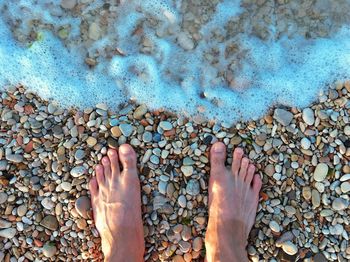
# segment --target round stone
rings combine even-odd
[[[133,114],[133,117],[138,120],[141,120],[143,116],[147,113],[147,109],[146,105],[141,105],[139,106],[135,109],[135,110]]]
[[[320,199],[320,195],[319,191],[318,191],[315,189],[313,189],[312,192],[312,203],[315,208],[320,206],[321,201]]]
[[[302,117],[304,121],[307,125],[313,125],[315,121],[315,118],[313,110],[310,108],[305,108],[302,113]]]
[[[320,182],[322,182],[327,177],[328,171],[328,165],[324,163],[319,163],[316,167],[316,168],[314,172],[314,180]]]
[[[292,242],[291,241],[287,241],[283,243],[282,242],[282,247],[283,251],[289,255],[293,256],[293,255],[297,254],[298,250],[297,246]]]
[[[309,139],[305,137],[303,139],[302,137],[301,143],[301,147],[306,150],[307,150],[311,147],[311,143]]]
[[[71,176],[76,178],[81,176],[87,173],[87,169],[83,166],[76,166],[78,167],[74,167],[73,170],[72,168],[70,172]]]
[[[193,241],[192,248],[193,246],[193,250],[197,252],[201,250],[203,246],[203,241],[201,237],[196,237]]]
[[[158,165],[160,162],[159,157],[155,155],[152,155],[150,158],[151,163],[156,164],[154,165]]]
[[[111,128],[111,132],[113,136],[117,138],[121,136],[122,134],[121,130],[120,130],[119,126],[115,126]]]
[[[81,149],[77,149],[79,150],[76,150],[75,155],[75,159],[78,160],[82,160],[85,156],[85,151]]]
[[[343,182],[341,185],[341,191],[344,193],[348,193],[350,190],[350,183],[348,182]]]
[[[78,198],[75,203],[75,207],[80,216],[84,217],[83,218],[87,219],[89,218],[89,214],[91,207],[91,203],[90,198],[89,198],[86,196],[82,196]]]
[[[270,220],[269,226],[272,231],[278,233],[281,231],[280,226],[276,221],[272,220],[271,222]]]
[[[198,181],[194,179],[192,179],[188,181],[186,188],[186,192],[191,195],[193,196],[197,196],[200,192],[200,186]]]
[[[65,191],[69,192],[72,188],[72,184],[68,182],[63,182],[60,184],[62,189]]]
[[[124,123],[119,126],[120,130],[125,137],[129,137],[132,134],[133,130],[133,126],[129,124]]]
[[[332,203],[332,208],[337,211],[341,211],[346,209],[349,205],[349,202],[346,200],[342,198],[336,198]]]
[[[42,206],[46,209],[50,210],[54,208],[55,207],[55,203],[50,199],[52,198],[47,197],[45,198],[41,201]]]
[[[344,134],[348,136],[350,136],[350,125],[348,125],[344,127]]]
[[[158,191],[163,194],[165,195],[166,193],[167,186],[167,182],[161,181],[158,183]]]
[[[159,125],[163,130],[167,131],[172,129],[173,127],[171,123],[167,121],[161,121],[159,124]]]
[[[58,226],[58,222],[55,216],[49,215],[45,217],[41,220],[40,225],[41,225],[46,228],[53,231],[57,230]]]
[[[42,249],[43,255],[48,258],[50,258],[54,256],[56,254],[57,250],[56,246],[52,243],[51,242],[47,242],[47,244],[46,242]]]
[[[185,196],[184,195],[180,195],[178,199],[178,203],[180,207],[185,208],[187,203],[187,200]]]
[[[0,230],[0,237],[7,238],[5,239],[10,239],[14,237],[16,235],[17,231],[16,229],[12,228],[5,228],[7,229]]]
[[[148,143],[152,141],[153,137],[151,132],[149,132],[147,131],[143,133],[142,138],[143,142]]]
[[[86,141],[89,146],[92,147],[96,145],[97,143],[97,139],[93,137],[89,137]]]
[[[17,215],[21,217],[24,216],[27,212],[27,208],[26,204],[22,204],[24,205],[20,205],[17,209]]]
[[[187,166],[183,165],[185,166],[181,166],[181,170],[186,177],[189,177],[193,174],[194,170],[192,166]]]
[[[8,195],[6,193],[2,192],[0,192],[0,204],[2,204],[6,202],[8,198]]]

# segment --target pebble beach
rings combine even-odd
[[[349,112],[350,82],[333,84],[312,106],[303,109],[279,107],[271,109],[264,117],[256,121],[240,122],[230,128],[200,119],[187,119],[175,116],[162,110],[149,111],[145,105],[128,104],[115,112],[102,103],[82,111],[63,109],[53,102],[48,102],[29,92],[23,87],[11,87],[0,95],[0,113],[1,117],[0,138],[0,261],[101,261],[100,240],[92,221],[87,183],[94,174],[94,167],[106,153],[108,147],[115,148],[124,143],[130,143],[138,154],[138,166],[142,189],[142,206],[146,247],[145,261],[202,261],[205,254],[204,241],[207,219],[209,165],[208,152],[210,145],[217,141],[223,141],[228,147],[228,163],[230,165],[232,149],[240,145],[257,168],[263,180],[263,186],[255,225],[250,236],[248,251],[251,261],[348,261],[350,257],[349,239],[350,219],[348,210],[350,185],[350,123]]]

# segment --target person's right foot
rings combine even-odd
[[[205,239],[206,251],[206,262],[216,261],[225,262],[241,262],[248,261],[246,249],[247,242],[250,231],[254,223],[259,199],[259,192],[262,186],[262,182],[259,175],[255,174],[255,166],[250,163],[249,159],[243,157],[243,149],[236,148],[233,155],[232,167],[229,169],[225,166],[226,154],[226,148],[223,143],[219,142],[213,145],[211,149],[210,156],[211,168],[209,186],[209,220]]]

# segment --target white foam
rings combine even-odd
[[[162,22],[165,29],[173,26],[175,31],[180,30],[181,15],[179,1],[173,6],[170,1],[125,1],[120,8],[124,9],[121,16],[115,21],[114,28],[121,48],[126,52],[127,56],[116,56],[110,61],[101,58],[97,67],[90,69],[84,64],[84,57],[81,51],[82,44],[71,44],[68,49],[51,32],[43,31],[43,40],[35,42],[30,48],[23,46],[15,41],[5,21],[7,16],[21,16],[24,11],[20,9],[21,3],[28,9],[22,19],[30,19],[37,16],[46,21],[59,25],[74,24],[75,32],[72,38],[76,37],[80,22],[79,18],[64,19],[51,15],[45,7],[45,1],[39,1],[36,6],[32,0],[20,0],[13,4],[6,0],[0,0],[0,9],[5,4],[9,5],[9,11],[0,21],[0,86],[21,83],[43,97],[56,99],[65,106],[88,107],[100,102],[108,103],[113,109],[132,98],[141,103],[145,103],[152,109],[163,107],[179,113],[185,112],[189,115],[196,115],[199,107],[206,109],[203,114],[208,118],[231,124],[240,119],[255,119],[260,116],[272,105],[280,103],[285,105],[303,107],[312,102],[328,83],[350,77],[350,27],[345,26],[330,38],[307,40],[301,37],[283,38],[277,41],[272,40],[265,42],[249,35],[240,35],[239,39],[235,39],[248,53],[238,73],[236,90],[225,87],[225,82],[217,76],[219,70],[203,59],[203,54],[211,47],[218,49],[218,68],[226,68],[229,64],[224,55],[226,42],[220,42],[209,39],[210,33],[215,27],[223,28],[227,21],[241,14],[243,10],[237,1],[222,1],[218,6],[215,14],[210,22],[200,30],[205,38],[197,43],[193,51],[185,51],[176,43],[176,34],[159,38],[152,28],[145,28],[145,32],[154,44],[155,54],[152,56],[140,53],[137,48],[140,38],[131,34],[145,14],[135,10],[140,6],[146,13],[150,13]],[[100,49],[115,37],[112,32],[89,47],[89,53],[96,49]],[[206,99],[200,98],[200,93],[205,93]]]

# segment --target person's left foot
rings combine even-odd
[[[105,261],[114,261],[112,262],[127,261],[136,262],[143,261],[144,250],[145,250],[142,218],[141,214],[140,183],[137,173],[136,160],[136,152],[128,145],[122,145],[119,149],[119,153],[113,149],[108,149],[108,157],[103,157],[102,164],[96,165],[96,176],[91,179],[89,186],[94,217],[96,227],[100,234]],[[123,168],[121,172],[119,165],[119,160]]]

